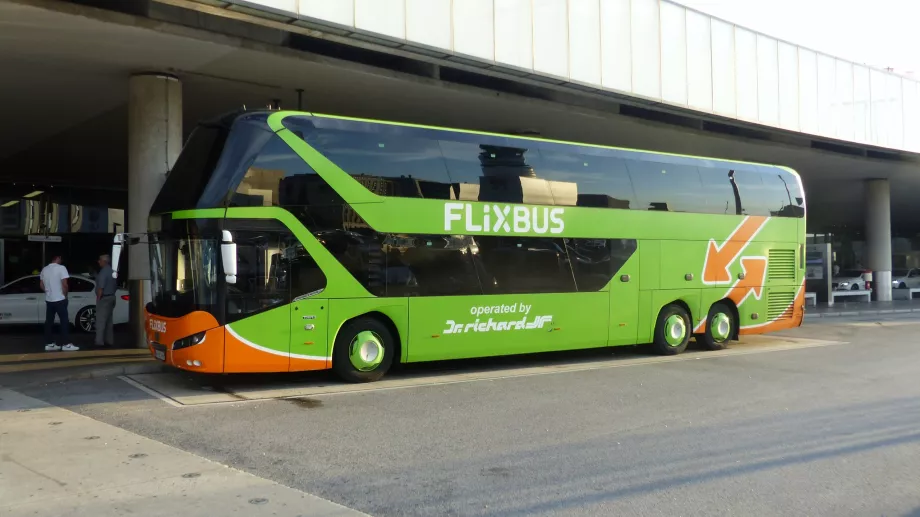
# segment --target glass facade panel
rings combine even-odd
[[[716,113],[733,117],[737,114],[737,107],[735,75],[735,57],[734,26],[720,20],[711,19],[712,53],[712,72],[713,108]]]
[[[838,59],[836,62],[836,95],[835,106],[837,125],[836,137],[848,140],[854,140],[854,123],[855,119],[854,110],[854,76],[852,64]]]
[[[835,109],[836,93],[836,68],[835,59],[823,54],[817,54],[818,82],[818,133],[830,137],[836,137],[837,122],[837,114]]]
[[[406,35],[406,23],[405,0],[355,0],[355,24],[356,28],[386,35],[395,38],[404,39]]]
[[[867,142],[872,131],[871,127],[870,104],[871,106],[870,87],[870,81],[869,68],[857,65],[854,68],[854,139],[858,142]]]
[[[904,144],[905,148],[916,152],[920,152],[920,83],[907,79],[903,79],[904,105],[904,121],[905,133]]]
[[[776,126],[779,122],[779,103],[778,48],[776,40],[762,35],[757,35],[757,69],[758,91],[758,115],[760,122]]]
[[[632,56],[631,0],[605,0],[600,3],[601,48],[602,68],[602,85],[607,88],[628,92],[632,90]]]
[[[353,26],[355,19],[354,0],[301,0],[298,2],[299,8],[299,14],[306,16],[328,21],[347,26]]]
[[[660,49],[659,0],[631,0],[631,7],[630,16],[632,24],[631,40],[632,64],[632,92],[640,95],[653,98],[661,98],[660,67]]]
[[[534,66],[533,29],[532,1],[528,0],[495,0],[495,57],[496,61],[531,70]]]
[[[738,118],[754,121],[758,121],[758,91],[757,68],[757,39],[754,33],[736,26],[734,31],[735,43],[735,74],[737,113]]]
[[[406,35],[407,39],[436,47],[451,49],[451,0],[406,0]]]
[[[799,130],[799,103],[798,48],[790,44],[779,42],[778,47],[779,93],[779,123],[780,127],[791,130]]]
[[[817,55],[812,51],[799,47],[799,118],[801,131],[813,134],[818,134],[818,84]]]
[[[713,98],[712,41],[709,17],[691,10],[686,10],[687,34],[687,56],[688,104],[692,108],[704,111],[713,111]]]
[[[453,50],[459,53],[490,60],[494,60],[494,9],[493,0],[466,0],[462,2],[452,2],[453,38]]]
[[[568,53],[569,65],[569,75],[573,80],[593,84],[601,84],[601,50],[600,25],[598,21],[600,14],[600,0],[580,0],[575,2],[569,2],[568,22],[569,46]]]
[[[569,77],[568,23],[567,4],[566,0],[533,0],[533,40],[534,70],[561,77]]]
[[[901,77],[889,73],[886,77],[886,88],[888,100],[888,109],[889,113],[887,125],[889,129],[888,145],[892,147],[899,148],[903,147],[904,137],[904,121],[903,117],[904,111],[902,84]]]
[[[663,1],[660,8],[660,24],[662,37],[661,46],[661,91],[663,100],[677,104],[684,105],[688,104],[687,65],[687,38],[686,9],[680,6]]]

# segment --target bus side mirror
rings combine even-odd
[[[227,230],[222,230],[221,244],[220,244],[222,263],[227,284],[236,284],[237,268],[237,251],[236,244],[233,243],[232,234]]]
[[[111,256],[111,264],[113,278],[117,279],[118,277],[119,261],[124,241],[124,234],[115,234],[113,244]]]

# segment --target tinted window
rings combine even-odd
[[[227,219],[226,226],[232,233],[237,246],[237,283],[227,285],[227,321],[232,322],[253,314],[283,305],[298,297],[315,294],[326,286],[325,276],[289,230],[275,220],[243,220]]]
[[[247,169],[231,200],[231,206],[335,205],[343,203],[341,199],[327,183],[282,139],[275,134],[264,146]]]
[[[739,215],[744,213],[740,197],[736,197],[741,194],[734,180],[734,170],[727,167],[699,167],[698,169],[705,194],[707,203],[707,212],[716,214]]]
[[[384,248],[386,252],[386,294],[391,297],[410,296],[440,296],[481,294],[481,289],[470,251],[471,238],[441,235],[415,235],[393,234],[387,236],[384,242]]]
[[[326,129],[309,132],[304,137],[307,142],[343,170],[354,177],[367,188],[378,195],[402,197],[450,199],[450,180],[437,141],[433,140],[409,137],[399,134],[398,128],[368,124],[362,124],[372,131],[364,132]]]
[[[636,203],[633,188],[624,161],[619,158],[541,150],[542,164],[541,171],[548,179],[552,180],[551,187],[556,205],[614,208],[631,208]]]
[[[70,277],[68,286],[71,292],[92,292],[95,288],[94,283],[86,280],[73,277]]]
[[[42,293],[43,291],[40,286],[40,278],[37,276],[24,278],[14,282],[3,288],[0,294],[19,294]]]
[[[565,239],[568,252],[577,286],[578,291],[582,292],[591,291],[597,291],[605,287],[636,250],[636,241],[623,239],[608,240],[604,239]]]
[[[550,205],[554,204],[552,191],[542,164],[539,151],[518,145],[527,143],[508,139],[482,137],[482,142],[472,143],[442,140],[439,144],[448,171],[453,184],[453,199],[474,200],[507,203],[520,203]],[[508,146],[509,141],[516,146]]]
[[[705,193],[696,167],[651,161],[629,160],[627,166],[638,200],[637,208],[641,209],[680,212],[707,212],[707,205]]]
[[[547,293],[576,292],[575,281],[563,239],[500,237],[483,237],[477,236],[471,249],[477,262],[478,274],[485,294]]]

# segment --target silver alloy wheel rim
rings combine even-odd
[[[81,312],[79,320],[79,324],[81,328],[86,332],[90,332],[94,329],[95,315],[95,308],[88,308]]]

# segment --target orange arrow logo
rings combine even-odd
[[[741,265],[745,275],[735,283],[729,291],[726,297],[732,300],[736,306],[740,306],[751,293],[757,299],[761,298],[766,278],[767,266],[767,257],[741,257]]]
[[[718,245],[714,239],[710,239],[702,277],[703,284],[721,284],[730,283],[732,279],[729,267],[736,259],[753,238],[757,235],[769,218],[762,216],[747,216],[722,244]]]

